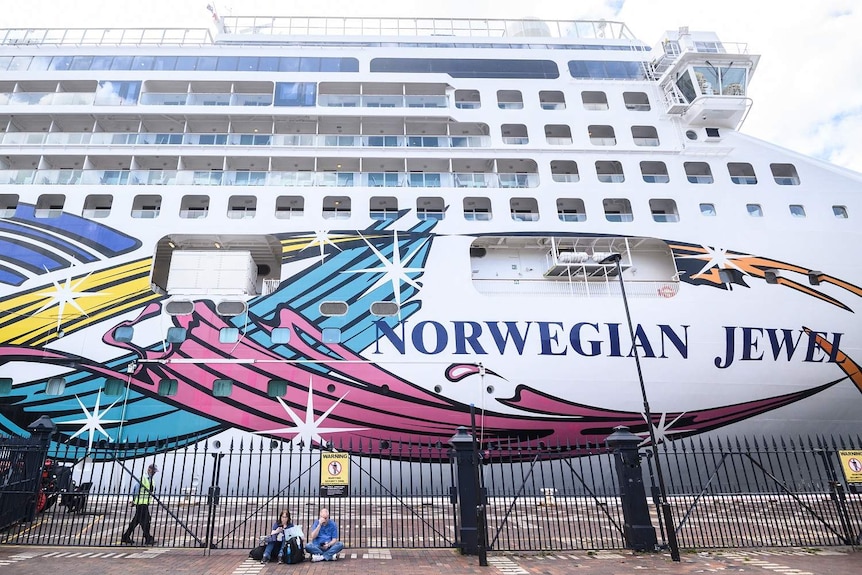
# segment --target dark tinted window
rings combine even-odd
[[[156,56],[154,59],[153,69],[158,70],[175,70],[177,66],[177,62],[178,58],[175,56]]]
[[[273,57],[260,57],[258,65],[258,70],[263,71],[277,71],[279,64],[279,58]]]
[[[217,70],[222,71],[236,71],[238,64],[238,57],[223,56],[218,58],[217,66]]]
[[[585,60],[583,61],[570,61],[568,65],[570,73],[573,78],[608,79],[629,79],[640,80],[644,78],[641,63],[637,62],[615,61],[599,61]]]
[[[276,82],[274,106],[315,106],[316,102],[316,84],[312,83]]]
[[[371,60],[371,72],[401,73],[445,73],[457,78],[509,78],[554,79],[559,77],[559,72],[555,62],[544,60],[443,59],[402,58],[376,58]]]
[[[196,70],[197,62],[198,57],[194,56],[182,56],[178,58],[176,64],[176,70],[185,71],[191,71]]]
[[[275,57],[199,56],[143,56],[74,56],[50,56],[39,59],[39,64],[30,66],[30,70],[48,69],[53,70],[167,70],[190,71],[197,70],[218,71],[292,71],[357,72],[359,67],[357,58]],[[8,69],[11,58],[0,59],[0,70]]]

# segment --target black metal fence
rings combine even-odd
[[[857,545],[862,544],[862,495],[850,493],[841,469],[840,451],[858,450],[862,445],[860,438],[820,437],[815,438],[706,441],[679,441],[668,444],[662,455],[676,520],[676,530],[681,548]]]
[[[55,428],[48,418],[40,418],[29,427],[31,435],[27,437],[8,437],[0,439],[0,530],[6,529],[22,521],[30,521],[58,497],[56,490],[57,484],[55,476],[42,478],[46,473],[45,462],[51,435]],[[46,419],[50,425],[44,425]]]
[[[117,546],[134,513],[129,504],[136,485],[150,462],[159,467],[150,509],[157,546],[246,549],[254,546],[283,508],[290,511],[296,524],[307,530],[321,507],[328,507],[347,548],[458,548],[462,518],[456,504],[460,489],[447,446],[406,441],[387,445],[382,458],[380,445],[336,445],[326,451],[297,447],[290,443],[257,439],[221,445],[214,441],[165,453],[157,444],[96,445],[83,460],[70,459],[80,451],[59,444],[46,455],[66,464],[73,482],[59,494],[56,504],[0,534],[0,543],[88,546]],[[862,448],[859,437],[793,440],[721,441],[683,440],[666,443],[659,448],[675,525],[663,525],[658,515],[656,479],[649,449],[641,452],[645,485],[652,486],[652,522],[664,542],[667,528],[673,527],[682,548],[785,546],[817,546],[859,544],[862,533],[862,495],[850,493],[842,475],[838,451]],[[547,551],[618,549],[626,546],[620,491],[614,468],[614,454],[604,446],[548,446],[538,442],[500,442],[481,446],[478,483],[484,513],[487,548],[492,551],[516,550]],[[321,483],[328,477],[320,459],[334,452],[345,458],[347,487],[339,497],[321,496]]]

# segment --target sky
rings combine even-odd
[[[748,91],[754,103],[741,132],[862,173],[862,100],[862,44],[857,37],[862,29],[862,3],[858,0],[818,0],[803,2],[780,0],[531,0],[422,0],[317,0],[308,3],[289,0],[216,0],[219,14],[239,16],[332,16],[401,17],[532,18],[561,20],[604,19],[625,22],[634,35],[652,47],[664,37],[664,32],[686,26],[691,30],[713,31],[725,42],[746,43],[750,52],[762,56]],[[202,27],[208,24],[207,0],[0,0],[0,28],[93,27]]]

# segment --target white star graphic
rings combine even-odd
[[[75,301],[79,298],[85,297],[102,296],[108,294],[101,292],[87,292],[85,291],[79,292],[75,290],[88,279],[91,274],[88,274],[72,285],[72,275],[75,265],[69,268],[66,279],[62,286],[57,281],[52,280],[55,290],[41,293],[37,295],[48,297],[48,301],[33,314],[36,315],[56,305],[58,306],[57,325],[57,331],[59,331],[61,326],[65,310],[66,304],[71,305],[83,315],[87,315],[87,312]]]
[[[396,230],[393,234],[393,255],[391,261],[378,250],[365,238],[361,236],[364,241],[377,257],[382,267],[343,271],[342,273],[375,273],[384,274],[374,284],[363,293],[361,297],[366,295],[387,282],[391,282],[396,304],[399,308],[399,318],[401,303],[401,282],[406,283],[418,290],[422,289],[420,285],[406,274],[411,273],[421,273],[425,269],[406,267],[417,255],[427,239],[420,244],[402,260]]]
[[[750,255],[742,254],[728,254],[727,248],[713,248],[709,246],[701,246],[707,253],[703,255],[697,255],[683,256],[679,259],[699,259],[707,262],[701,270],[691,277],[696,278],[713,268],[723,269],[734,268],[745,274],[745,271],[738,267],[732,260],[751,257]]]
[[[97,431],[103,435],[111,442],[114,441],[101,425],[108,424],[119,423],[121,420],[107,420],[103,418],[114,406],[118,402],[122,396],[117,398],[108,408],[101,412],[99,410],[101,395],[101,389],[97,396],[95,405],[91,413],[76,395],[75,396],[85,416],[85,419],[74,420],[58,422],[60,424],[83,424],[81,428],[68,439],[74,439],[86,431],[88,434],[88,453],[92,448],[94,433]]]
[[[348,237],[347,235],[341,234],[330,234],[328,230],[316,230],[314,233],[314,238],[299,251],[303,251],[308,248],[316,245],[319,246],[320,262],[322,264],[325,258],[325,246],[329,245],[341,251],[341,248],[332,241],[332,238]]]
[[[667,441],[670,435],[689,432],[694,430],[688,429],[671,429],[676,422],[685,415],[684,411],[669,423],[666,422],[667,417],[667,413],[662,413],[659,421],[657,425],[653,425],[653,434],[657,445]],[[650,444],[649,431],[637,433],[638,435],[646,437],[638,446],[642,446]],[[645,422],[649,423],[645,414],[641,414]]]
[[[347,395],[347,392],[340,398],[315,421],[314,417],[312,379],[309,382],[305,418],[304,422],[280,397],[276,398],[294,423],[292,427],[282,428],[255,432],[261,434],[294,434],[293,441],[310,447],[314,443],[322,445],[326,442],[321,434],[340,433],[345,432],[360,431],[368,428],[337,428],[321,427],[321,425]]]

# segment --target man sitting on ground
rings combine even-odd
[[[338,540],[339,534],[338,527],[335,521],[330,519],[328,509],[324,508],[320,510],[319,517],[312,526],[309,541],[306,546],[306,550],[312,555],[311,562],[316,562],[324,560],[329,561],[333,561],[337,560],[338,554],[345,546]]]

